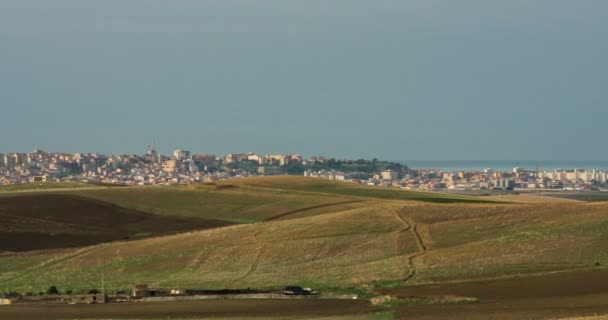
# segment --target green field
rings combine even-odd
[[[123,207],[161,215],[193,217],[224,220],[241,223],[249,223],[263,221],[276,215],[306,208],[327,205],[326,210],[320,210],[321,213],[334,210],[331,205],[343,205],[354,199],[346,197],[331,195],[323,196],[290,192],[282,192],[273,190],[232,188],[216,188],[212,186],[198,185],[197,186],[116,188],[93,190],[84,190],[76,191],[75,194],[108,202]]]
[[[447,194],[435,192],[424,192],[398,189],[383,187],[376,187],[364,185],[332,181],[316,178],[275,176],[271,177],[255,177],[225,182],[227,184],[234,184],[251,188],[262,188],[297,191],[322,194],[320,193],[328,194],[367,198],[371,198],[387,200],[406,200],[437,203],[494,203],[494,201],[489,201],[482,198],[451,194]]]
[[[38,191],[68,189],[93,188],[99,188],[99,186],[81,182],[34,182],[32,183],[26,183],[0,186],[0,193],[8,192],[7,193],[17,192]]]

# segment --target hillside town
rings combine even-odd
[[[513,190],[517,189],[588,190],[606,190],[608,186],[608,171],[583,169],[557,170],[552,171],[532,170],[517,167],[507,173],[490,169],[475,171],[444,172],[439,169],[411,169],[402,164],[376,160],[339,160],[323,157],[304,157],[298,154],[286,155],[263,155],[255,153],[229,154],[222,156],[203,154],[192,154],[188,150],[176,149],[171,156],[160,155],[152,146],[144,155],[114,155],[108,156],[96,153],[50,153],[37,149],[28,153],[14,153],[0,154],[0,185],[8,185],[33,182],[48,182],[71,181],[128,185],[161,185],[198,183],[261,175],[299,175],[362,184],[409,189],[430,190],[488,190],[492,189]]]

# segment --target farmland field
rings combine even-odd
[[[473,285],[480,282],[499,293],[512,294],[511,285],[532,294],[531,284],[545,287],[560,274],[568,275],[568,287],[576,287],[577,280],[592,279],[598,283],[604,281],[604,266],[608,264],[608,203],[563,201],[547,197],[533,198],[512,196],[495,202],[487,198],[370,187],[308,178],[272,177],[225,181],[217,186],[206,185],[55,190],[49,193],[22,192],[0,196],[0,213],[4,218],[0,229],[6,238],[0,260],[0,291],[39,292],[54,284],[61,290],[84,291],[100,287],[100,274],[105,273],[105,288],[110,291],[127,290],[137,282],[161,288],[241,288],[274,289],[293,284],[312,287],[325,293],[357,293],[363,299],[385,294],[396,296],[397,302],[368,309],[357,317],[387,318],[392,312],[399,318],[422,318],[450,310],[466,315],[479,309],[481,315],[521,306],[523,314],[536,314],[540,317],[584,316],[607,311],[596,304],[608,294],[602,286],[592,286],[589,292],[573,290],[558,297],[550,292],[567,292],[561,287],[522,299],[495,297]],[[53,242],[43,241],[48,247],[16,247],[14,239],[23,239],[22,232],[44,234],[51,239],[65,234],[95,236],[95,241],[82,243],[76,238]],[[406,297],[436,294],[465,296],[479,299],[479,303],[411,305]],[[542,298],[547,303],[580,305],[580,309],[553,308],[563,313],[542,312]],[[256,315],[221,312],[204,316],[251,317]],[[589,304],[582,303],[582,296],[590,296]],[[336,316],[340,314],[319,314],[314,317]],[[280,316],[292,316],[288,311]]]
[[[328,320],[382,320],[387,318],[382,315],[382,308],[372,306],[364,300],[263,300],[214,300],[210,301],[191,301],[136,304],[78,305],[57,305],[51,306],[29,305],[17,305],[0,308],[0,318],[5,319],[37,320],[82,319],[217,319],[262,319],[305,319]]]

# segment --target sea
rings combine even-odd
[[[482,171],[485,169],[491,169],[503,172],[511,171],[516,167],[523,168],[527,170],[534,171],[538,170],[542,171],[565,170],[581,169],[590,170],[597,170],[608,171],[608,161],[556,161],[550,160],[540,161],[520,160],[498,161],[456,161],[444,160],[440,161],[436,160],[406,160],[404,161],[398,161],[412,169],[439,169],[444,172],[471,171]]]

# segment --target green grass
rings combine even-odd
[[[397,233],[403,227],[390,208],[375,205],[349,211],[274,222],[236,226],[164,237],[114,243],[95,246],[85,250],[79,255],[76,250],[66,250],[62,253],[46,252],[32,253],[37,259],[29,263],[16,264],[14,258],[0,257],[0,263],[5,271],[0,274],[0,290],[40,291],[52,284],[62,288],[81,290],[99,287],[101,272],[106,274],[105,281],[106,287],[112,289],[125,289],[136,283],[148,283],[154,286],[172,288],[276,288],[292,284],[321,288],[346,288],[383,279],[399,279],[408,271],[403,255],[416,251],[415,243],[411,235]]]
[[[96,188],[100,187],[91,184],[80,182],[33,182],[31,183],[26,183],[0,186],[0,193],[5,192],[9,193],[12,192],[32,191],[53,190],[67,189],[86,188]]]
[[[415,281],[426,282],[494,277],[508,275],[538,273],[575,269],[593,268],[596,261],[603,265],[608,264],[608,254],[605,249],[608,244],[608,205],[580,204],[505,206],[471,208],[462,212],[455,210],[452,215],[449,207],[442,210],[426,210],[424,218],[427,222],[428,236],[434,240],[430,247],[430,251],[417,259],[418,273]]]
[[[263,221],[276,215],[295,210],[321,205],[339,203],[348,200],[344,197],[331,195],[323,196],[304,194],[287,194],[270,190],[244,190],[239,188],[217,189],[202,185],[194,187],[134,187],[71,191],[72,193],[112,203],[122,207],[162,215],[169,215],[222,220],[239,223],[253,223]],[[314,210],[318,213],[330,212],[334,210],[331,206],[320,210]]]
[[[248,178],[226,183],[236,183],[240,185],[248,187],[269,188],[274,188],[287,190],[331,194],[354,197],[359,197],[380,199],[387,200],[405,200],[438,203],[497,203],[495,202],[473,197],[464,196],[432,192],[422,192],[384,187],[377,187],[341,182],[332,181],[318,178],[311,178],[284,176],[270,176],[272,177],[254,178]]]

